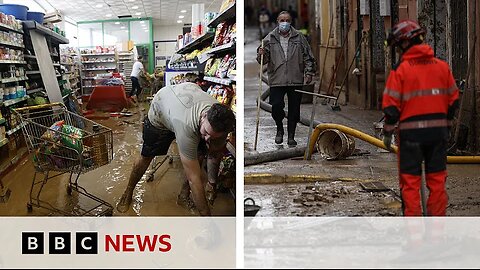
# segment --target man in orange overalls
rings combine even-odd
[[[447,142],[449,137],[451,121],[458,106],[458,98],[459,92],[448,63],[434,57],[433,49],[428,45],[423,43],[425,32],[415,21],[408,20],[397,23],[392,29],[387,41],[389,46],[396,46],[402,55],[399,63],[392,70],[389,75],[384,93],[382,107],[385,115],[384,136],[384,145],[391,150],[391,139],[395,126],[398,125],[399,133],[399,177],[404,216],[422,216],[420,201],[420,192],[422,172],[422,162],[425,162],[426,185],[430,192],[427,204],[427,215],[438,216],[445,216],[448,199],[445,186],[447,174],[446,170]]]

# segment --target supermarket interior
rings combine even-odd
[[[214,103],[219,103],[236,114],[236,4],[234,0],[165,0],[161,1],[149,0],[0,0],[0,216],[195,216],[200,214],[193,188],[189,192],[187,177],[179,144],[173,140],[166,155],[157,154],[133,189],[132,200],[122,212],[117,206],[130,186],[129,180],[135,172],[136,160],[143,156],[146,122],[151,122],[149,110],[156,94],[163,89],[181,90],[183,85],[193,85]],[[235,129],[224,138],[217,164],[209,171],[210,153],[203,153],[204,159],[198,158],[202,173],[203,186],[202,195],[213,216],[235,216]],[[186,186],[189,196],[181,198]]]

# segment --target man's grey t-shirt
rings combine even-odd
[[[177,143],[180,153],[191,160],[197,159],[197,150],[200,139],[200,124],[201,114],[209,109],[214,103],[218,103],[216,99],[206,93],[197,85],[193,83],[183,83],[172,86],[167,86],[159,90],[155,95],[148,112],[148,118],[152,125],[158,128],[166,128],[175,133]]]

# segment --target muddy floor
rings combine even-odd
[[[399,199],[398,177],[396,156],[379,149],[365,142],[355,139],[357,155],[338,161],[326,161],[316,154],[311,161],[304,161],[300,158],[266,163],[245,167],[245,198],[253,198],[262,208],[257,215],[262,216],[394,216],[402,214]],[[285,142],[279,145],[274,144],[275,124],[268,111],[260,111],[257,151],[254,151],[255,130],[256,126],[259,64],[255,61],[256,49],[259,44],[256,30],[245,29],[245,94],[244,129],[245,155],[253,155],[259,152],[273,151],[288,147]],[[465,165],[449,164],[448,169],[447,191],[449,196],[448,216],[480,216],[480,164]],[[376,110],[366,110],[350,105],[341,105],[341,111],[333,111],[330,105],[317,104],[315,119],[324,123],[333,123],[345,125],[374,136],[375,132],[373,123],[379,121],[383,114]],[[360,187],[360,183],[370,182],[379,181],[392,191],[385,192],[366,192]],[[296,138],[299,146],[305,146],[307,141],[308,127],[298,124]],[[312,110],[312,103],[301,104],[301,115],[309,120]],[[264,91],[269,87],[263,84]]]
[[[0,203],[0,216],[33,216],[79,214],[88,212],[88,215],[96,215],[105,213],[108,209],[108,204],[113,205],[113,216],[193,216],[198,215],[198,211],[180,207],[176,202],[184,177],[176,146],[173,143],[168,152],[174,162],[165,162],[155,173],[152,181],[148,181],[144,176],[135,189],[132,206],[127,213],[118,213],[115,208],[127,184],[134,160],[139,157],[142,143],[142,123],[144,115],[148,108],[148,104],[144,103],[139,107],[130,109],[134,114],[130,117],[110,117],[105,113],[96,113],[93,120],[112,129],[114,139],[113,143],[114,147],[113,161],[109,164],[79,176],[78,184],[93,196],[87,196],[74,190],[70,196],[67,191],[67,184],[69,180],[69,175],[62,175],[48,180],[42,191],[39,198],[47,203],[40,203],[55,210],[39,208],[34,206],[32,211],[28,211],[27,206],[30,196],[30,190],[35,173],[30,156],[22,161],[9,173],[2,180],[5,186],[12,191],[7,203]],[[219,193],[212,207],[212,214],[218,216],[235,216],[235,202],[232,192],[226,191]],[[42,180],[45,174],[37,173],[37,179]],[[34,199],[38,191],[37,185],[34,189]],[[34,205],[39,201],[33,200]]]

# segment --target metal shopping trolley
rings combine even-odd
[[[64,104],[60,103],[47,104],[14,109],[14,113],[22,128],[23,134],[30,154],[32,154],[35,171],[30,191],[30,197],[26,207],[32,212],[33,206],[50,210],[58,214],[70,216],[105,216],[112,215],[113,211],[112,205],[90,193],[78,183],[80,175],[110,163],[113,157],[113,135],[112,130],[88,119],[67,110]],[[67,209],[61,209],[41,198],[42,191],[49,180],[64,174],[69,174],[69,180],[66,191],[71,199],[79,199],[73,203],[66,203],[62,207]]]

